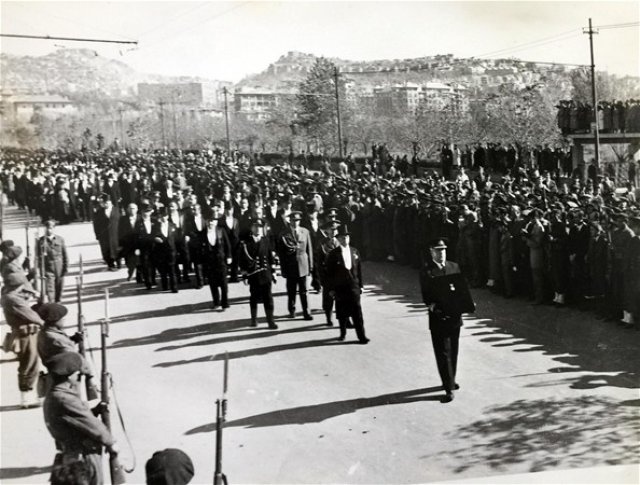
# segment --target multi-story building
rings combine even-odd
[[[280,104],[283,96],[295,95],[295,91],[287,92],[275,92],[270,89],[257,87],[243,87],[235,90],[233,98],[234,111],[236,115],[252,121],[264,121],[271,118],[273,110],[277,108]]]
[[[15,120],[30,122],[34,114],[40,114],[44,116],[54,116],[74,113],[77,109],[76,105],[69,99],[58,95],[17,95],[8,97],[4,100],[4,104],[8,107],[8,114]]]

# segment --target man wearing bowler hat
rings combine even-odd
[[[456,310],[445,310],[437,300],[437,294],[438,278],[460,273],[459,267],[456,263],[446,260],[447,240],[443,238],[436,238],[428,243],[430,254],[420,272],[420,283],[423,300],[429,309],[429,326],[439,374],[446,394],[443,398],[442,402],[451,402],[454,398],[454,390],[460,388],[455,380],[456,376],[459,336],[462,323],[461,313]]]
[[[300,296],[304,320],[314,320],[308,310],[307,291],[307,278],[313,270],[313,248],[309,231],[300,225],[302,217],[300,211],[292,211],[289,216],[290,224],[280,235],[281,257],[281,263],[282,273],[286,280],[288,299],[289,318],[295,318],[295,311],[296,291]]]
[[[328,254],[326,266],[327,281],[331,294],[335,299],[336,307],[336,314],[340,327],[340,335],[338,339],[342,341],[346,336],[347,326],[351,318],[360,344],[367,344],[370,340],[366,337],[361,306],[362,280],[361,265],[359,252],[354,248],[350,246],[350,234],[346,224],[338,227],[337,239],[340,244]]]

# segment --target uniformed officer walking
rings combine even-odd
[[[328,256],[330,252],[339,246],[339,242],[336,238],[337,230],[340,224],[334,220],[328,220],[322,227],[325,237],[319,242],[316,254],[316,265],[318,277],[322,288],[322,308],[325,314],[327,326],[333,326],[332,315],[334,304],[334,299],[331,293],[326,266]]]
[[[272,292],[273,277],[275,266],[275,257],[270,240],[264,234],[264,221],[258,218],[252,221],[251,228],[251,235],[247,240],[240,243],[239,261],[241,269],[245,273],[249,283],[250,297],[251,326],[257,326],[257,309],[258,303],[262,302],[264,307],[266,317],[269,328],[274,329],[278,328],[274,321],[274,306]]]
[[[454,398],[454,390],[459,389],[456,379],[459,337],[462,324],[461,312],[444,310],[437,301],[436,288],[438,277],[460,273],[459,264],[446,260],[446,253],[447,245],[445,239],[441,238],[430,241],[429,246],[430,256],[420,270],[420,283],[423,301],[429,308],[429,326],[439,374],[446,394],[443,398],[442,402],[451,402]]]
[[[51,219],[45,222],[45,235],[38,240],[37,249],[37,258],[38,268],[44,268],[45,288],[47,297],[49,302],[60,302],[64,283],[64,277],[67,273],[68,269],[68,257],[65,242],[61,236],[54,234],[54,230],[56,226],[56,222]]]

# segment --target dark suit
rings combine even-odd
[[[429,326],[439,374],[446,392],[452,392],[455,388],[455,383],[460,329],[462,325],[461,314],[446,314],[436,306],[433,311],[429,310]],[[420,283],[423,301],[428,306],[435,302],[432,288],[433,280],[441,276],[460,273],[459,266],[454,262],[446,261],[444,267],[439,268],[432,260],[422,266],[420,273]]]
[[[175,264],[175,270],[177,277],[179,283],[189,281],[190,257],[189,248],[185,240],[186,232],[185,225],[186,223],[184,214],[179,211],[177,213],[169,212],[169,219],[176,227],[176,244],[177,256]],[[179,265],[182,264],[182,271],[180,271]]]
[[[296,292],[299,292],[302,309],[305,316],[308,316],[307,287],[306,277],[311,274],[313,267],[313,251],[311,237],[307,229],[300,227],[295,231],[292,226],[288,226],[280,235],[280,240],[282,248],[281,263],[282,275],[286,278],[286,282],[288,298],[288,310],[290,314],[295,314],[295,310]]]
[[[128,215],[119,218],[118,233],[120,252],[119,257],[124,258],[128,271],[128,278],[131,278],[135,269],[139,266],[138,259],[135,253],[137,240],[135,229],[138,218],[136,217],[132,225],[131,219]],[[138,272],[137,277],[138,282],[142,282],[142,275]]]
[[[316,229],[314,229],[311,223],[311,220],[308,219],[303,222],[302,226],[308,230],[311,237],[311,239],[314,256],[317,255],[319,247],[321,242],[324,238],[324,234],[320,228],[320,224],[317,220]],[[320,291],[321,286],[318,274],[319,267],[315,264],[311,272],[311,286],[316,292]]]
[[[154,243],[153,238],[153,222],[149,221],[150,223],[149,232],[146,228],[143,219],[139,218],[134,228],[136,249],[140,249],[140,256],[139,258],[143,281],[147,289],[149,289],[156,284],[155,279],[155,267],[153,257],[153,247]]]
[[[107,216],[104,207],[95,212],[93,222],[94,232],[99,243],[103,259],[110,268],[114,268],[118,257],[118,247],[119,243],[118,239],[119,211],[118,207],[114,205],[111,210],[110,216]]]
[[[232,262],[230,266],[230,281],[233,282],[237,281],[238,275],[238,261],[237,254],[240,238],[240,228],[238,219],[233,218],[231,225],[228,225],[226,221],[226,216],[222,216],[219,221],[219,225],[224,229],[231,247],[231,252]]]
[[[184,234],[190,238],[187,244],[190,261],[192,263],[196,281],[195,284],[196,289],[202,288],[204,282],[203,271],[203,238],[202,234],[206,227],[206,221],[202,215],[198,216],[190,213],[185,216],[184,223]],[[198,223],[196,223],[196,216],[198,219]]]
[[[215,244],[212,245],[207,235],[207,228],[202,233],[202,250],[205,273],[208,279],[214,307],[221,305],[224,309],[228,307],[227,297],[228,293],[227,276],[227,259],[231,258],[232,252],[230,243],[225,230],[220,226],[215,226]]]
[[[367,342],[365,332],[361,306],[362,281],[361,266],[361,259],[358,250],[350,246],[351,268],[347,269],[342,252],[342,247],[338,246],[330,252],[327,258],[326,267],[327,282],[330,289],[334,294],[336,305],[336,313],[340,326],[340,339],[345,338],[348,321],[351,317],[358,339],[362,342]]]
[[[175,270],[175,264],[177,256],[176,241],[178,231],[173,223],[169,221],[167,223],[167,235],[164,235],[161,230],[163,224],[159,221],[153,225],[152,233],[154,240],[152,254],[152,258],[155,266],[160,274],[162,290],[170,289],[173,293],[178,292],[177,285],[177,280]]]

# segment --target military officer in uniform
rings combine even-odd
[[[61,450],[55,460],[50,481],[54,484],[61,483],[84,483],[92,485],[100,485],[104,484],[102,466],[102,448],[106,447],[109,453],[118,453],[118,448],[114,439],[109,431],[81,397],[77,376],[83,368],[83,360],[79,353],[73,352],[61,352],[48,361],[52,383],[44,402],[44,417],[47,428]]]
[[[252,220],[251,235],[246,241],[242,241],[239,256],[240,266],[249,282],[250,298],[251,327],[257,326],[257,309],[258,303],[263,302],[267,322],[270,329],[278,329],[274,321],[274,306],[272,292],[272,284],[274,279],[275,261],[275,256],[271,246],[270,239],[264,235],[264,221],[259,218]]]
[[[429,244],[430,259],[425,257],[426,261],[420,271],[420,283],[423,301],[429,307],[429,326],[439,374],[446,394],[443,398],[442,402],[451,402],[454,398],[454,390],[460,389],[455,379],[456,375],[459,337],[462,320],[460,313],[447,313],[435,303],[434,280],[441,276],[456,274],[460,273],[460,269],[457,263],[446,260],[446,254],[447,244],[444,238],[433,239]]]
[[[299,293],[304,320],[314,320],[308,309],[307,292],[307,278],[313,270],[313,249],[309,231],[300,225],[301,215],[300,211],[292,211],[289,216],[290,220],[290,225],[284,229],[280,235],[280,239],[282,250],[281,263],[282,273],[286,280],[289,317],[294,318],[295,312],[296,293]]]
[[[329,285],[326,265],[328,256],[330,252],[339,246],[339,242],[336,238],[337,230],[340,225],[336,220],[329,220],[322,226],[322,230],[325,236],[319,243],[316,253],[316,265],[318,276],[322,289],[322,307],[326,317],[326,322],[327,326],[333,326],[332,315],[334,304],[334,300]]]
[[[64,283],[64,277],[67,273],[68,269],[68,257],[65,242],[61,236],[54,234],[54,230],[56,226],[56,222],[50,219],[45,224],[45,235],[39,239],[37,247],[37,258],[38,268],[44,268],[45,285],[46,293],[49,302],[60,302]]]
[[[350,246],[350,234],[345,224],[339,226],[337,236],[339,246],[332,250],[327,257],[326,267],[327,281],[331,295],[335,298],[336,314],[340,327],[340,333],[339,340],[343,341],[346,336],[346,331],[350,318],[360,343],[367,344],[370,340],[366,337],[361,305],[362,282],[361,259],[358,250]]]

